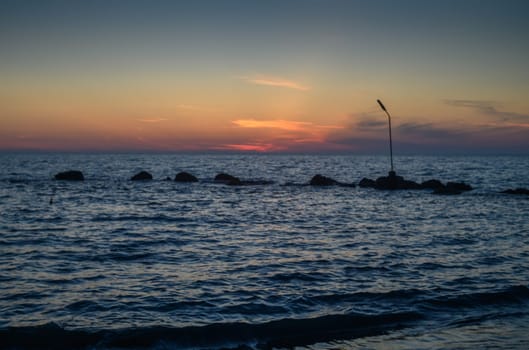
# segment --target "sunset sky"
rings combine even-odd
[[[0,0],[0,150],[115,151],[228,151],[381,153],[387,150],[387,119],[375,101],[381,98],[393,117],[395,151],[405,153],[529,153],[529,1],[523,0],[405,0],[286,0],[102,1]]]

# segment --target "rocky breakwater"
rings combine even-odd
[[[309,183],[309,185],[314,186],[333,186],[352,187],[356,187],[354,186],[356,185],[352,184],[343,183],[329,177],[324,176],[319,174],[313,176]]]
[[[443,184],[440,180],[434,179],[428,180],[421,183],[420,184],[414,181],[404,179],[402,176],[398,176],[394,171],[390,171],[388,176],[379,177],[375,180],[364,178],[359,182],[359,186],[363,188],[374,188],[380,190],[415,190],[428,189],[433,190],[433,194],[438,194],[453,195],[460,194],[463,192],[472,190],[473,188],[469,185],[462,182],[450,182]]]
[[[421,185],[413,181],[407,180],[402,177],[397,175],[394,171],[390,171],[388,176],[383,176],[378,178],[374,180],[368,178],[364,178],[359,182],[359,186],[365,188],[373,188],[381,190],[401,190],[418,189],[422,189]]]

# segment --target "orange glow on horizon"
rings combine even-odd
[[[246,151],[260,152],[281,151],[286,149],[280,146],[276,146],[272,144],[228,144],[217,147],[212,148],[218,150],[241,151]]]
[[[242,120],[235,120],[231,122],[239,127],[246,128],[274,128],[293,131],[306,129],[305,128],[310,125],[311,127],[312,123],[306,122],[302,122],[282,120],[260,120],[246,119]]]

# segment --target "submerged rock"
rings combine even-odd
[[[142,171],[131,177],[131,181],[137,181],[152,180],[153,178],[151,174],[145,171]]]
[[[273,181],[257,179],[255,180],[242,180],[237,177],[224,173],[219,173],[214,177],[214,182],[228,185],[233,186],[252,186],[269,185],[274,183]]]
[[[462,193],[463,192],[454,188],[449,188],[445,186],[441,187],[443,188],[438,188],[434,190],[433,194],[442,195],[458,195]]]
[[[57,174],[54,176],[55,180],[78,181],[82,181],[84,180],[84,176],[82,172],[80,171],[75,170],[71,170],[69,171],[61,172]]]
[[[441,189],[445,187],[445,186],[442,182],[436,179],[430,179],[432,180],[428,180],[421,183],[421,187],[425,189],[434,189],[432,190]]]
[[[459,191],[462,192],[469,191],[473,190],[472,186],[469,185],[463,182],[449,182],[446,184],[446,188],[449,190]]]
[[[409,180],[404,180],[403,188],[401,189],[410,189],[414,190],[418,189],[422,189],[422,186],[419,184],[413,181]]]
[[[274,183],[273,181],[265,180],[243,180],[241,181],[242,185],[252,186],[257,185],[269,185]]]
[[[242,181],[238,178],[228,174],[224,173],[220,173],[215,176],[214,181],[218,183],[221,183],[234,186],[238,186],[243,184]]]
[[[523,188],[518,188],[514,189],[508,189],[501,192],[501,193],[519,195],[529,195],[529,189]]]
[[[319,174],[317,174],[311,179],[309,184],[313,186],[329,186],[338,185],[341,184],[337,181],[329,177],[323,176]]]
[[[446,195],[458,195],[466,191],[469,191],[473,189],[470,185],[466,184],[463,182],[448,182],[445,186],[435,189],[433,193],[435,194]]]
[[[174,181],[179,182],[198,182],[198,179],[193,175],[189,173],[185,172],[181,172],[175,175]]]
[[[359,187],[366,188],[376,188],[376,181],[373,180],[368,178],[364,178],[358,183]]]

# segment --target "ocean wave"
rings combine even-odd
[[[141,216],[143,215],[119,215],[115,216],[107,215],[98,215],[91,220],[97,222],[112,222],[131,221],[135,222],[140,221],[166,222],[183,222],[190,221],[190,219],[185,217],[173,217],[165,215]]]
[[[141,306],[141,310],[159,312],[172,312],[176,310],[184,309],[188,308],[189,309],[210,308],[216,306],[211,302],[200,300],[190,300],[175,302],[161,302],[159,299],[155,304],[151,303],[145,306]]]
[[[439,296],[440,291],[435,292],[416,289],[388,291],[389,292],[368,292],[324,294],[303,298],[303,302],[314,305],[320,305],[324,304],[329,305],[347,304],[370,305],[373,307],[387,304],[393,307],[401,306],[416,310],[422,310],[426,311],[430,314],[437,312],[443,313],[455,308],[460,309],[473,309],[478,310],[484,307],[491,306],[514,306],[529,302],[529,288],[525,286],[520,285],[518,286],[513,286],[493,292],[485,292],[471,293],[456,295],[448,295],[431,297],[434,294]]]
[[[326,276],[325,274],[315,272],[310,274],[298,272],[294,272],[292,273],[279,273],[274,275],[270,277],[271,280],[281,282],[303,281],[304,282],[313,282],[325,280]]]
[[[369,273],[384,272],[388,272],[392,269],[387,266],[381,265],[379,266],[348,266],[344,267],[344,272],[349,275],[354,275],[358,273]]]
[[[235,348],[252,347],[260,349],[268,349],[276,347],[290,347],[308,345],[318,342],[338,340],[377,335],[393,330],[405,328],[422,319],[422,315],[414,312],[404,312],[373,315],[359,314],[332,315],[301,319],[284,319],[256,324],[240,322],[230,323],[217,323],[204,326],[172,327],[152,327],[115,330],[68,330],[54,323],[31,327],[11,327],[0,331],[0,337],[3,341],[2,347],[6,349],[101,349],[120,348],[124,349],[153,348],[163,344],[171,345],[171,347],[184,349],[189,348]]]
[[[288,309],[282,306],[275,305],[271,305],[267,303],[258,302],[258,303],[251,302],[249,303],[242,303],[228,306],[223,308],[223,314],[255,315],[257,314],[264,315],[272,315],[276,314],[280,315],[288,312]]]
[[[425,300],[424,304],[429,307],[438,308],[479,308],[487,306],[512,305],[522,304],[529,302],[529,288],[522,285],[508,287],[502,290],[491,292],[470,293],[457,295],[458,296],[441,297]]]
[[[66,310],[73,311],[81,311],[85,312],[94,311],[103,311],[108,309],[107,307],[103,307],[98,303],[93,301],[87,300],[83,300],[81,301],[77,301],[70,304],[65,307]]]
[[[410,290],[400,290],[376,293],[377,292],[363,292],[353,293],[331,294],[318,295],[312,298],[314,302],[321,303],[335,304],[342,303],[349,303],[360,302],[364,303],[368,301],[388,302],[396,300],[403,302],[408,301],[419,300],[425,293],[415,289]]]
[[[156,256],[153,252],[141,251],[139,252],[105,252],[101,254],[87,255],[89,254],[83,254],[77,257],[76,256],[76,260],[81,261],[106,262],[110,261],[119,262],[129,262],[138,260],[143,261],[147,260]]]
[[[500,319],[522,319],[528,316],[528,312],[521,312],[517,311],[513,312],[497,311],[496,311],[476,316],[467,316],[459,318],[454,321],[447,323],[451,327],[458,327],[479,324],[488,321]]]
[[[155,255],[152,253],[147,252],[129,253],[124,253],[114,252],[112,253],[100,258],[103,258],[103,260],[108,260],[106,259],[117,261],[126,261],[141,260],[149,258]]]

